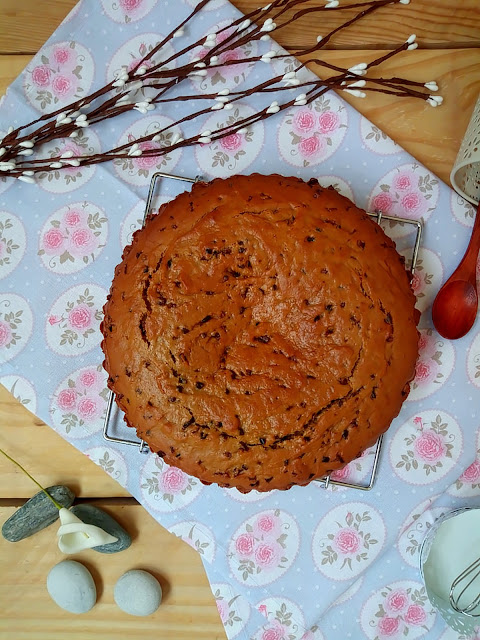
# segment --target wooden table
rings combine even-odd
[[[132,497],[109,476],[30,413],[0,385],[0,446],[10,452],[44,485],[63,483],[72,488],[78,497],[95,503],[118,518],[133,533],[134,543],[128,551],[112,556],[100,556],[92,551],[83,552],[79,558],[92,570],[99,593],[98,605],[89,613],[78,618],[63,612],[49,599],[44,585],[47,573],[62,557],[55,544],[54,526],[20,543],[12,544],[0,539],[0,638],[65,640],[68,632],[70,640],[119,638],[168,639],[224,640],[225,634],[199,557],[190,547],[161,528]],[[349,65],[370,60],[381,51],[394,49],[412,33],[417,33],[420,49],[400,55],[382,67],[382,74],[400,75],[413,79],[436,80],[445,99],[443,106],[437,109],[410,99],[403,100],[381,95],[370,95],[366,100],[350,99],[358,109],[431,170],[447,182],[458,149],[480,89],[480,5],[478,0],[413,0],[409,6],[399,7],[388,6],[338,38],[324,54],[325,61]],[[0,0],[0,96],[76,2],[72,0]],[[148,569],[158,576],[164,588],[164,603],[154,616],[144,619],[135,619],[121,613],[113,603],[113,585],[124,571],[135,567]],[[0,518],[2,522],[36,490],[31,481],[4,459],[0,459]],[[295,48],[314,41],[315,36],[326,32],[335,19],[334,12],[294,26],[278,40],[283,46]],[[234,4],[244,11],[255,9],[260,0],[235,0]]]

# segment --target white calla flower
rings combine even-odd
[[[73,554],[83,550],[112,543],[119,539],[107,533],[99,527],[94,525],[86,524],[66,508],[59,509],[59,514],[61,525],[57,533],[59,550],[66,554]]]

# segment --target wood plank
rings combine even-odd
[[[7,88],[23,70],[31,60],[32,56],[31,54],[26,55],[17,55],[0,55],[0,97],[5,93]]]
[[[439,108],[435,109],[414,99],[404,99],[378,94],[370,94],[364,99],[358,99],[342,94],[345,99],[443,180],[449,183],[449,175],[475,103],[480,91],[480,74],[479,53],[477,49],[445,50],[417,50],[400,54],[372,71],[372,77],[396,75],[414,80],[436,80],[440,88],[439,93],[444,96],[444,104]],[[325,62],[347,67],[361,61],[369,62],[385,52],[359,51],[325,51],[321,56]],[[0,95],[29,61],[29,56],[0,56]],[[312,70],[321,75],[321,66],[311,65]]]
[[[419,50],[402,53],[369,72],[372,77],[389,77],[398,76],[418,81],[437,80],[439,87],[438,94],[444,96],[444,103],[436,110],[420,100],[377,94],[369,94],[362,100],[341,92],[343,98],[445,182],[450,185],[449,176],[475,104],[480,92],[480,74],[479,53],[476,49],[454,50],[442,50]],[[348,68],[353,64],[364,61],[369,62],[381,55],[382,51],[374,52],[362,51],[354,52],[326,51],[323,58],[327,62]],[[311,70],[322,75],[320,68],[316,64]]]
[[[478,27],[480,19],[480,5],[477,0],[464,0],[460,3],[449,0],[413,0],[409,6],[386,6],[373,15],[366,18],[343,34],[339,33],[331,47],[336,48],[393,48],[403,41],[412,33],[417,33],[421,47],[445,48],[451,46],[480,46],[480,35]],[[37,51],[75,4],[75,0],[44,0],[40,3],[36,0],[0,0],[0,53],[33,53]],[[350,11],[326,11],[313,17],[309,15],[276,35],[280,44],[287,47],[302,46],[314,42],[317,35],[323,34],[354,14]],[[261,4],[258,0],[233,0],[233,4],[245,13],[251,11]],[[307,6],[324,5],[324,0],[314,0]],[[349,4],[344,0],[341,4]]]
[[[410,34],[416,33],[421,48],[443,48],[451,46],[480,46],[480,34],[478,26],[480,19],[480,5],[478,0],[464,0],[454,3],[449,0],[412,0],[408,6],[390,4],[369,15],[336,36],[328,46],[337,49],[392,49],[403,43]],[[317,14],[304,16],[292,25],[274,34],[275,39],[286,48],[313,45],[318,35],[323,35],[355,16],[359,10],[328,10]],[[260,5],[258,0],[232,0],[234,4],[245,13],[253,10]],[[326,0],[313,0],[305,6],[324,6]],[[342,6],[352,4],[351,0],[340,0]]]
[[[35,53],[50,36],[76,4],[77,0],[36,0],[0,0],[0,53]]]
[[[54,484],[64,484],[70,487],[77,497],[129,497],[130,493],[100,467],[72,446],[19,403],[4,387],[0,384],[0,420],[1,430],[0,447],[17,460],[42,486],[50,486]],[[35,494],[38,490],[34,483],[7,459],[0,455],[0,498],[28,498]]]
[[[69,614],[61,609],[50,599],[45,586],[47,574],[55,564],[66,558],[55,545],[57,525],[53,525],[32,537],[17,543],[9,543],[0,538],[0,563],[2,567],[2,579],[0,583],[0,638],[21,640],[47,638],[51,640],[82,640],[99,637],[103,640],[118,640],[121,636],[133,640],[154,640],[170,638],[177,640],[225,640],[226,636],[199,555],[185,543],[165,530],[141,506],[106,506],[96,502],[120,522],[135,537],[132,546],[127,550],[117,554],[108,555],[89,550],[70,557],[85,564],[92,574],[97,586],[98,602],[91,611],[82,615]],[[154,615],[144,618],[137,618],[124,613],[114,604],[113,593],[115,582],[126,570],[140,568],[151,571],[162,584],[164,595],[163,603]],[[2,523],[13,513],[14,508],[0,506],[0,519]]]

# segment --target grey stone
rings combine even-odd
[[[130,615],[139,616],[147,616],[153,614],[158,608],[162,599],[162,590],[161,586],[154,576],[147,572],[142,570],[130,570],[119,578],[114,589],[114,599],[119,608]]]
[[[55,505],[46,496],[43,491],[40,491],[19,508],[2,526],[2,536],[7,540],[11,542],[17,542],[34,534],[45,528],[57,520],[59,516],[59,512]],[[58,503],[67,508],[71,506],[75,498],[74,494],[68,487],[60,485],[56,485],[47,488],[46,490]]]
[[[78,504],[71,508],[71,512],[87,524],[96,525],[111,535],[118,538],[117,542],[107,544],[93,547],[93,550],[103,553],[109,554],[118,552],[128,548],[131,543],[131,537],[119,523],[112,517],[104,511],[90,504]]]
[[[69,612],[77,614],[85,613],[93,607],[96,601],[96,586],[90,573],[86,567],[77,561],[69,560],[65,560],[54,566],[49,573],[47,579],[47,589],[49,594],[56,604],[63,609]]]

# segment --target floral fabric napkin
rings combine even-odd
[[[159,159],[141,157],[93,167],[72,168],[41,177],[37,186],[0,179],[0,381],[27,407],[119,481],[164,526],[196,548],[202,556],[228,637],[261,640],[315,640],[335,638],[440,637],[441,624],[430,610],[408,550],[400,551],[399,532],[449,487],[462,501],[479,492],[480,464],[474,461],[478,443],[480,384],[480,326],[478,322],[467,337],[454,343],[441,339],[431,326],[430,309],[436,290],[458,261],[450,247],[465,247],[474,210],[374,126],[332,92],[312,104],[257,124],[245,134],[234,134],[215,143],[177,151]],[[149,179],[155,169],[192,177],[200,174],[207,178],[255,171],[318,178],[323,185],[331,184],[364,208],[422,220],[426,222],[413,285],[422,311],[420,357],[412,393],[385,438],[377,482],[371,492],[339,489],[325,490],[317,483],[283,492],[242,494],[212,486],[206,487],[155,457],[102,439],[102,426],[108,396],[99,345],[101,312],[121,250],[142,221]],[[105,84],[123,64],[132,65],[191,10],[195,0],[82,0],[10,88],[0,106],[0,133]],[[82,137],[52,143],[45,153],[105,149],[180,118],[188,107],[177,101],[145,116],[131,114],[84,131]],[[240,68],[210,72],[206,78],[185,81],[191,92],[208,92],[210,88],[249,86],[295,65],[292,58],[271,65],[247,63]],[[212,0],[189,27],[187,37],[197,38],[239,14],[226,0]],[[182,127],[182,133],[205,131],[253,112],[262,100],[254,97],[229,112],[220,111]],[[369,452],[337,474],[337,479],[363,481],[369,478],[373,454]],[[392,223],[385,228],[405,255],[410,255],[414,237],[411,226]],[[171,198],[189,185],[163,180],[156,204]],[[231,56],[250,56],[268,45],[262,42],[232,52]],[[166,46],[163,57],[185,44],[180,37]],[[113,430],[125,433],[120,419]]]

